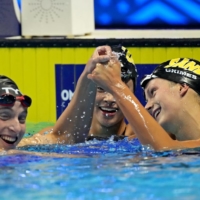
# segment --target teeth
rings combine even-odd
[[[116,113],[117,109],[109,108],[101,108],[102,110],[107,111],[114,112],[115,111]]]
[[[157,110],[154,114],[154,118],[156,118],[160,112],[160,110]]]
[[[17,139],[12,137],[6,136],[1,136],[1,138],[8,141],[13,142]]]

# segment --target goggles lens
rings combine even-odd
[[[0,96],[0,105],[7,106],[13,106],[16,100],[19,100],[24,107],[30,107],[32,102],[31,98],[25,95],[16,97],[10,94],[4,94]]]

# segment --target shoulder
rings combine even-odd
[[[49,127],[42,129],[42,130],[37,133],[36,133],[30,137],[26,138],[22,138],[22,139],[17,146],[18,147],[29,145],[46,144],[52,144],[54,138],[53,138],[52,134],[48,134],[46,133],[51,133],[53,129],[53,127]]]
[[[44,128],[38,132],[40,134],[44,134],[49,133],[53,131],[53,126],[48,127]]]
[[[131,139],[133,137],[134,139],[134,135],[136,138],[136,136],[131,127],[130,124],[127,124],[125,132],[125,136],[126,136],[130,137],[131,135]]]

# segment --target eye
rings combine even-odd
[[[4,113],[0,113],[0,119],[4,121],[8,120],[10,117],[11,116],[7,113],[3,112]]]
[[[27,112],[22,112],[18,117],[19,122],[22,124],[24,124],[26,121],[27,116]]]
[[[150,91],[151,96],[155,96],[156,88],[152,88]]]
[[[99,87],[97,87],[97,91],[100,92],[105,92],[105,90],[103,88]]]
[[[19,117],[19,121],[22,125],[23,124],[26,122],[26,116],[21,116]]]

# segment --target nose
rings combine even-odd
[[[9,129],[16,133],[20,133],[22,129],[21,126],[21,125],[18,119],[16,118],[12,118],[14,119],[10,119],[9,125]]]
[[[148,100],[145,106],[145,109],[149,111],[150,113],[151,108],[152,110],[153,105],[152,101],[149,100],[149,102]]]
[[[103,102],[111,103],[115,103],[116,102],[112,94],[111,94],[107,92],[105,92],[105,95],[103,100],[105,101]]]

